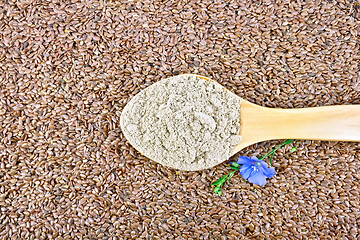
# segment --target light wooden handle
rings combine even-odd
[[[360,105],[351,105],[329,106],[308,108],[292,109],[278,109],[262,107],[243,100],[241,114],[241,127],[240,134],[242,137],[242,142],[233,149],[233,154],[245,147],[261,141],[279,139],[297,139],[318,140],[341,141],[360,141]]]

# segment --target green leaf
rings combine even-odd
[[[285,144],[283,145],[287,145],[290,144],[295,140],[293,139],[289,139],[283,143]]]
[[[238,170],[231,172],[228,177],[227,179],[228,183],[230,179],[237,171]]]
[[[218,186],[214,189],[214,193],[219,194],[217,195],[221,196],[222,191],[220,186]]]
[[[231,164],[233,165],[231,166],[238,167],[242,166],[235,162]]]
[[[291,149],[291,152],[295,152],[297,149],[297,148],[299,145],[301,141],[299,141],[296,145],[296,146]]]
[[[236,170],[240,170],[240,168],[238,167],[230,166],[230,168]]]
[[[210,185],[217,185],[222,183],[226,181],[227,175],[224,176],[220,178],[220,179]]]

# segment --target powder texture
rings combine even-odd
[[[185,74],[163,80],[154,84],[137,94],[125,107],[122,113],[121,120],[122,131],[127,139],[136,149],[149,158],[161,164],[177,169],[194,171],[212,167],[228,159],[234,146],[240,142],[240,117],[241,99],[214,81],[205,80],[195,75]]]

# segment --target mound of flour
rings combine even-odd
[[[120,122],[123,133],[130,143],[140,152],[149,158],[166,166],[182,170],[194,171],[212,167],[228,159],[231,151],[240,141],[240,117],[241,99],[234,94],[225,89],[218,83],[200,78],[195,75],[179,75],[158,82],[145,89],[135,96],[125,107],[122,113]]]

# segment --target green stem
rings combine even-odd
[[[265,156],[260,158],[260,160],[262,160],[275,153],[277,150],[285,145],[287,145],[293,142],[294,140],[295,139],[290,139],[286,141],[279,146],[274,149],[270,152],[265,155]]]
[[[233,171],[230,173],[222,177],[218,180],[215,182],[211,184],[216,186],[214,190],[214,193],[217,193],[220,197],[222,193],[222,188],[225,182],[228,182],[229,180],[239,169],[238,169],[234,171]]]
[[[273,167],[272,163],[275,152],[271,155],[270,162],[270,167]]]

